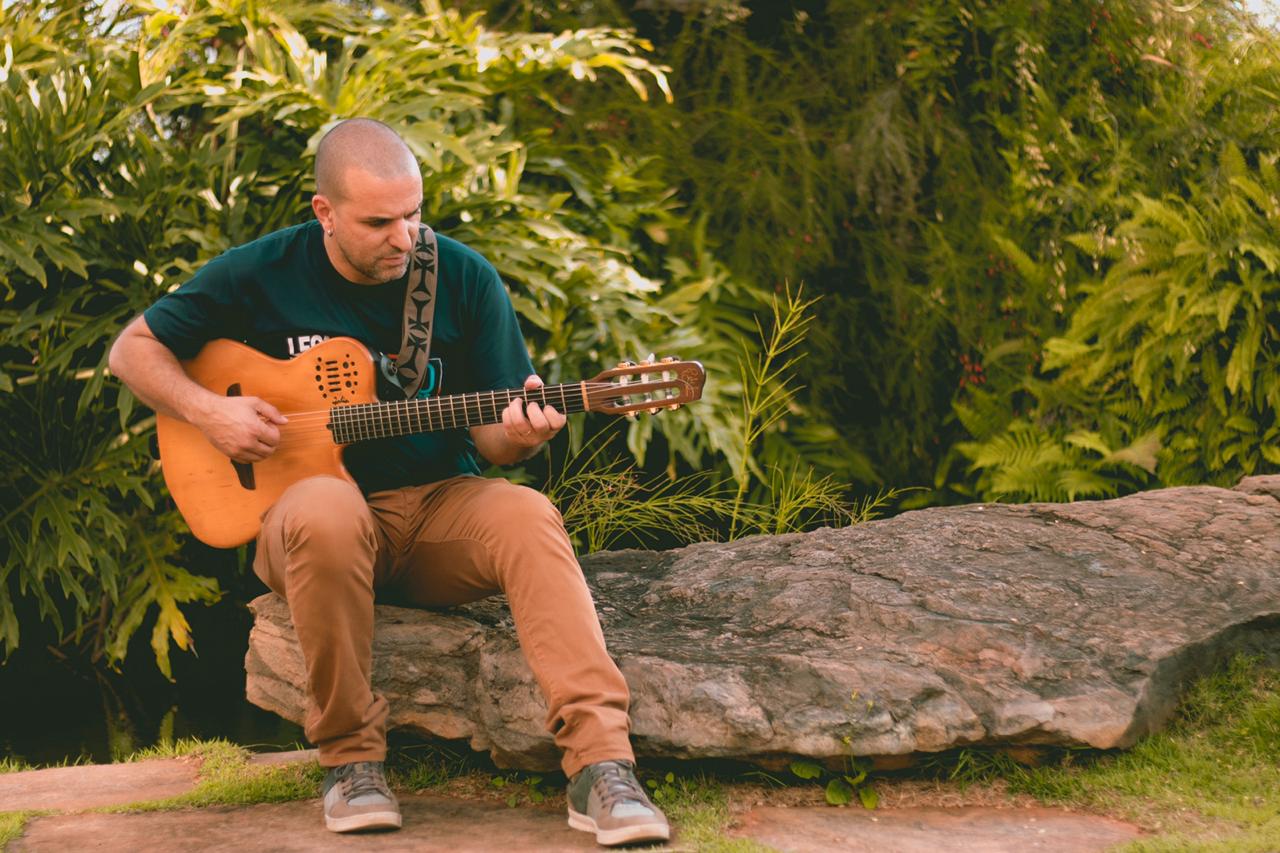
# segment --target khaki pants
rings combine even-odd
[[[606,650],[593,602],[556,508],[537,491],[498,479],[463,476],[439,482],[364,496],[353,484],[334,477],[313,477],[292,485],[264,517],[254,568],[261,579],[288,602],[308,674],[309,707],[304,733],[318,747],[322,766],[385,758],[387,703],[370,686],[374,589],[400,603],[431,607],[455,605],[503,592],[508,596],[521,648],[549,706],[547,726],[564,753],[561,766],[570,777],[587,764],[610,759],[630,759],[627,685]]]

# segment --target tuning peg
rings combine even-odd
[[[661,359],[661,363],[671,363],[675,362],[679,359],[674,356],[669,356]]]
[[[675,404],[671,404],[668,408],[673,411],[678,409],[681,407],[679,403]]]
[[[635,362],[627,360],[625,360],[618,363],[617,368],[626,368],[633,367],[637,366]]]

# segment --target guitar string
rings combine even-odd
[[[427,398],[423,401],[376,401],[363,403],[340,404],[325,410],[311,410],[281,413],[292,423],[315,421],[328,422],[336,414],[349,416],[346,423],[376,423],[394,419],[434,420],[446,415],[456,422],[459,408],[463,419],[470,420],[472,412],[484,419],[486,411],[491,411],[490,417],[500,418],[499,414],[518,394],[506,398],[496,397],[489,399],[459,399],[463,397],[475,397],[474,393],[441,398]],[[588,392],[609,389],[625,389],[629,387],[607,383],[587,384]],[[558,408],[581,404],[565,398],[558,407],[555,400],[545,398],[539,403]],[[671,405],[662,399],[652,400],[655,405]],[[566,386],[578,391],[580,396],[581,385]],[[477,392],[482,395],[507,393],[506,392]],[[635,392],[625,392],[616,396],[623,397]],[[445,408],[444,401],[449,401],[449,409]],[[429,404],[421,407],[422,402]],[[441,427],[447,429],[456,427]]]
[[[336,441],[328,423],[320,424],[313,419],[310,423],[292,419],[288,424],[279,426],[281,437],[275,446],[277,450],[284,447],[293,448],[312,446],[341,446],[375,438],[464,428],[474,424],[458,424],[453,426],[430,429],[417,429],[410,422],[406,431],[385,436],[367,435],[361,434],[385,426],[401,427],[407,424],[393,423],[389,418],[376,421],[353,420],[340,422],[337,426],[350,434],[350,441]],[[653,406],[639,411],[653,412],[676,405],[657,403]],[[564,414],[576,414],[588,410],[576,408],[576,404],[567,408]],[[487,423],[500,423],[497,418]]]
[[[383,418],[376,420],[344,420],[334,425],[337,429],[350,434],[353,440],[378,437],[358,434],[376,430],[382,427],[409,427],[401,435],[436,431],[441,432],[480,424],[459,423],[451,426],[439,426],[432,429],[419,429],[408,419]],[[294,446],[307,443],[326,444],[352,443],[335,441],[328,423],[321,423],[312,418],[310,422],[291,421],[279,427],[281,438],[277,446],[289,445]],[[576,414],[585,410],[571,403],[563,414]],[[501,423],[500,418],[486,423]]]
[[[439,431],[469,427],[473,406],[482,423],[501,423],[500,412],[517,397],[529,397],[525,389],[499,389],[418,400],[382,401],[337,405],[329,409],[282,413],[290,422],[280,426],[281,437],[273,450],[345,446],[380,436],[363,434],[387,426],[410,426],[403,434]],[[564,415],[587,411],[591,393],[614,389],[622,392],[609,398],[628,396],[638,391],[620,383],[592,381],[546,386],[539,390],[542,404],[555,407],[554,395],[559,392]],[[432,421],[445,418],[445,403],[453,425],[436,427]],[[674,404],[655,400],[651,412]],[[344,441],[335,441],[335,429],[345,429]],[[457,423],[458,413],[455,404],[461,406],[464,423]],[[576,390],[576,399],[570,400],[565,394]],[[429,424],[428,430],[420,429],[424,420]],[[335,415],[346,416],[335,422]],[[415,420],[418,428],[412,428]]]

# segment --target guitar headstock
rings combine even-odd
[[[655,361],[651,358],[640,362],[623,362],[613,368],[603,371],[586,383],[586,409],[611,414],[629,414],[645,411],[655,414],[663,409],[672,409],[700,399],[705,381],[705,370],[698,361],[683,361],[670,357]]]

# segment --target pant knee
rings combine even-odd
[[[563,521],[559,512],[552,502],[542,493],[529,487],[507,483],[494,497],[490,504],[493,515],[503,532],[518,532],[521,527],[530,528],[545,525],[563,527]]]
[[[349,482],[332,477],[313,477],[298,482],[284,492],[273,511],[279,511],[282,525],[286,531],[305,530],[335,530],[371,528],[371,518],[363,497],[358,488]]]
[[[307,564],[315,571],[324,571],[327,567],[337,571],[345,571],[363,555],[371,556],[376,550],[376,535],[373,520],[363,496],[357,487],[347,481],[331,477],[314,477],[296,483],[283,494],[268,516],[280,550],[291,564],[305,551]]]

